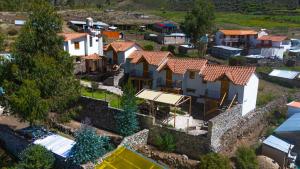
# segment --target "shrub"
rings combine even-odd
[[[175,151],[176,147],[176,143],[175,139],[172,134],[168,133],[164,133],[160,135],[158,135],[155,139],[155,143],[158,147],[160,150],[164,151],[171,152]]]
[[[50,169],[53,167],[55,159],[52,153],[42,146],[38,145],[33,145],[24,150],[20,155],[20,161],[17,168],[26,169]]]
[[[252,149],[245,147],[239,147],[236,153],[236,168],[239,169],[259,169],[259,167],[256,155],[253,149]]]
[[[241,56],[236,56],[238,57],[231,57],[229,60],[229,65],[232,66],[242,66],[246,65],[247,61],[245,57]]]
[[[76,143],[71,150],[69,159],[72,163],[77,165],[82,164],[84,164],[88,162],[93,162],[110,150],[111,150],[112,146],[109,142],[109,138],[104,136],[98,136],[93,128],[87,127],[83,127],[78,131],[76,132],[75,139]]]
[[[153,45],[149,44],[148,45],[144,45],[143,49],[144,47],[144,50],[149,51],[153,51],[154,49]]]
[[[18,34],[18,31],[14,28],[10,28],[10,30],[6,33],[10,36],[14,36]]]
[[[169,52],[172,52],[170,53],[175,54],[175,49],[177,48],[173,45],[168,45],[168,47],[167,47]]]
[[[275,99],[275,97],[273,93],[268,93],[264,94],[259,94],[257,100],[257,106],[262,106]]]
[[[168,48],[166,46],[162,46],[160,50],[161,51],[168,51]]]
[[[216,153],[210,153],[206,155],[205,155],[200,158],[200,169],[231,169],[230,162],[228,158],[224,156],[220,155]]]

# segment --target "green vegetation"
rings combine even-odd
[[[245,147],[239,147],[236,153],[236,168],[239,169],[259,169],[259,167],[255,152],[253,151],[255,150]]]
[[[138,120],[136,116],[137,110],[138,112],[137,102],[138,102],[136,97],[135,96],[135,90],[130,82],[128,82],[125,86],[123,92],[123,94],[121,98],[121,107],[123,110],[123,112],[116,115],[115,120],[116,118],[117,124],[117,128],[119,132],[122,136],[128,136],[133,134],[139,130],[139,125]]]
[[[88,162],[93,162],[93,163],[100,157],[109,151],[112,150],[112,145],[108,142],[110,141],[108,137],[104,136],[98,136],[96,132],[93,128],[87,127],[83,127],[78,131],[76,132],[75,139],[76,143],[71,150],[70,154],[70,158],[69,160],[74,164],[84,164]]]
[[[193,43],[197,48],[200,55],[200,56],[204,56],[206,51],[206,46],[207,44],[202,42],[201,39],[202,37],[211,32],[214,26],[215,17],[215,13],[213,4],[209,1],[205,0],[195,0],[194,3],[192,10],[186,14],[185,19],[181,26],[184,32],[190,39],[191,43]]]
[[[143,48],[145,51],[153,51],[154,50],[154,46],[150,44],[146,44],[148,45],[144,45]]]
[[[222,155],[215,153],[210,153],[203,156],[201,156],[200,161],[200,169],[230,169],[232,168],[230,164],[230,160],[226,157]]]
[[[120,108],[120,97],[117,95],[107,92],[103,90],[95,90],[94,92],[90,89],[86,88],[82,88],[81,91],[81,95],[84,96],[93,98],[98,99],[104,100],[108,102],[110,106],[116,108]]]
[[[80,96],[79,83],[75,78],[73,71],[73,61],[69,54],[62,49],[63,38],[57,35],[62,29],[62,20],[53,7],[48,3],[44,1],[40,1],[33,5],[31,12],[25,26],[21,28],[21,32],[15,44],[13,52],[14,60],[5,64],[1,65],[2,72],[0,75],[0,83],[4,88],[6,92],[5,101],[9,103],[9,105],[15,114],[19,115],[24,120],[28,120],[31,124],[41,122],[46,120],[50,111],[61,113],[65,111],[69,107],[70,103],[76,100]]]
[[[20,155],[20,161],[18,165],[17,164],[17,168],[24,169],[52,169],[55,159],[52,153],[42,146],[38,145],[32,145],[23,151]]]
[[[229,61],[229,65],[232,66],[245,66],[247,62],[246,58],[242,56],[238,56],[236,57],[230,57]]]
[[[276,96],[272,93],[264,93],[260,92],[262,93],[258,93],[257,104],[257,106],[261,107],[261,106],[265,105],[271,101],[272,101],[274,100]]]
[[[155,139],[155,143],[158,148],[163,151],[171,152],[175,151],[176,147],[176,141],[174,137],[171,133],[164,133],[157,135]]]
[[[13,166],[15,163],[14,159],[8,155],[5,151],[5,150],[0,147],[0,168],[3,169],[9,168]]]
[[[0,51],[3,51],[5,49],[5,45],[4,41],[5,39],[4,35],[0,30]]]

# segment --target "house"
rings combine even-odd
[[[172,33],[170,34],[162,34],[158,35],[157,40],[157,41],[159,44],[170,45],[175,45],[180,44],[178,45],[185,44],[187,42],[187,38],[185,34],[183,33]]]
[[[179,53],[182,54],[194,53],[198,51],[195,47],[195,46],[191,44],[186,44],[188,45],[180,45],[178,48]]]
[[[215,42],[217,46],[223,45],[224,46],[236,47],[239,48],[239,47],[248,48],[256,45],[256,39],[258,36],[258,32],[253,30],[220,30],[216,33],[215,38]]]
[[[283,70],[274,69],[271,73],[270,72],[267,78],[272,81],[276,81],[276,82],[281,84],[282,85],[289,87],[300,87],[300,72],[297,71]]]
[[[153,30],[160,33],[171,33],[176,32],[178,28],[177,27],[175,23],[167,21],[163,22],[158,22],[153,24],[152,27]]]
[[[105,52],[105,56],[107,57],[108,61],[109,64],[120,65],[122,64],[123,66],[126,62],[126,60],[134,51],[143,49],[140,46],[134,42],[128,41],[114,41],[106,46],[104,50]]]
[[[84,72],[91,72],[98,71],[104,69],[100,66],[103,65],[101,58],[103,55],[103,41],[101,36],[90,33],[62,33],[58,35],[61,35],[64,39],[64,47],[63,45],[64,50],[68,52],[71,56],[75,57],[75,73]]]
[[[296,113],[290,117],[276,129],[275,130],[275,135],[279,138],[284,140],[294,145],[295,145],[294,150],[297,154],[300,154],[300,113]]]
[[[75,30],[75,31],[82,32],[88,27],[88,22],[90,22],[90,20],[93,24],[92,28],[95,29],[108,29],[109,25],[103,22],[97,21],[95,22],[91,19],[93,18],[87,18],[86,21],[80,21],[72,20],[68,22],[68,24],[71,28]]]
[[[255,54],[260,54],[268,58],[277,58],[281,60],[283,59],[284,55],[285,52],[291,49],[291,42],[288,38],[287,36],[266,35],[265,35],[257,38],[256,50]],[[249,53],[253,53],[251,50]]]
[[[138,59],[140,58],[144,58],[137,55],[132,55],[129,68],[135,72],[140,72],[139,76],[144,78],[143,82],[139,82],[146,85],[151,89],[187,95],[192,96],[198,99],[210,98],[219,102],[231,102],[235,101],[242,105],[242,114],[244,115],[255,109],[256,103],[259,80],[255,73],[255,67],[239,67],[220,65],[213,65],[207,64],[208,61],[204,59],[184,58],[177,58],[166,55],[159,57],[155,57],[154,51],[151,56],[145,59]],[[144,77],[143,75],[149,75],[149,63],[151,63],[151,76]],[[142,60],[148,64],[141,63]],[[145,81],[152,81],[152,83],[148,83]],[[139,85],[137,89],[141,88]],[[141,61],[134,61],[139,60]]]
[[[222,46],[214,46],[211,50],[211,52],[212,56],[221,58],[226,59],[228,59],[232,57],[240,56],[243,50],[243,49],[227,46],[224,46],[220,45]]]
[[[289,117],[290,117],[295,114],[300,113],[300,102],[299,102],[294,101],[289,103],[287,104],[288,110],[288,114],[287,112],[288,116]]]
[[[295,165],[295,161],[297,157],[297,156],[294,152],[293,154],[294,145],[287,142],[279,138],[272,135],[270,136],[264,140],[262,146],[262,154],[266,156],[271,158],[277,162],[280,166],[282,168],[293,166]]]
[[[121,33],[117,31],[102,31],[103,38],[104,37],[108,39],[116,40],[121,39],[123,38]]]

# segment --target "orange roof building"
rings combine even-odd
[[[289,38],[287,36],[283,36],[269,35],[266,35],[259,37],[258,40],[263,41],[268,41],[277,42],[281,42],[286,40]]]
[[[67,41],[81,38],[87,36],[87,33],[60,33],[58,34],[64,38],[64,41]]]
[[[169,52],[161,51],[140,51],[140,50],[132,53],[129,57],[130,60],[131,58],[131,62],[132,64],[136,64],[143,60],[143,59],[147,61],[147,63],[153,65],[158,66],[165,60],[170,57],[173,57],[173,54]]]
[[[257,35],[258,33],[257,31],[251,30],[218,30],[221,32],[225,35],[232,36],[234,35],[237,36],[254,35]]]

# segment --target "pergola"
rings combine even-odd
[[[167,104],[170,105],[175,106],[174,119],[174,126],[175,128],[175,123],[176,113],[177,107],[184,103],[188,101],[190,102],[189,107],[189,114],[191,114],[191,103],[192,99],[191,96],[187,96],[178,94],[169,93],[147,89],[144,89],[142,90],[136,94],[136,97],[142,99],[150,101],[150,114],[152,114],[153,106],[153,104],[154,102]]]

